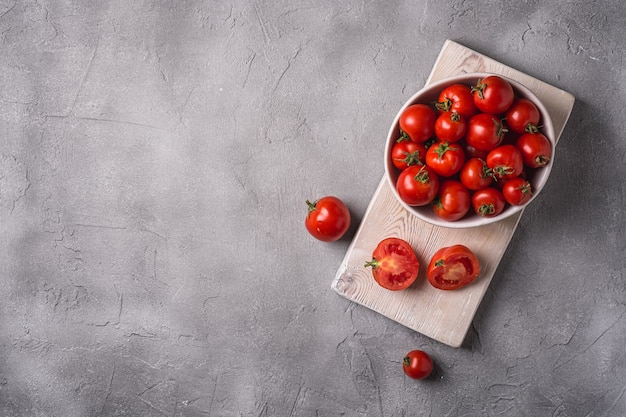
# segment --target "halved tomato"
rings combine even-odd
[[[408,287],[416,280],[419,270],[419,262],[415,253],[409,243],[399,238],[386,238],[379,242],[373,253],[371,261],[365,263],[365,267],[371,267],[373,276],[377,283],[384,288],[394,291],[404,290]]]
[[[434,254],[428,266],[427,275],[428,281],[436,288],[443,290],[452,290],[460,288],[469,284],[474,281],[480,272],[480,267],[478,259],[474,253],[464,245],[453,245],[453,246],[441,248]]]

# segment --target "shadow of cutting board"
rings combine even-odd
[[[343,297],[373,310],[395,321],[442,343],[455,347],[461,346],[472,320],[501,259],[511,239],[523,212],[489,225],[465,229],[452,229],[435,226],[421,220],[407,212],[395,198],[386,178],[383,177],[371,201],[332,283],[332,289]],[[544,103],[552,118],[557,142],[573,108],[574,98],[571,94],[531,77],[452,41],[446,40],[426,84],[461,73],[484,72],[504,75],[521,83],[531,90]],[[387,237],[399,237],[409,242],[420,259],[421,269],[417,280],[410,288],[396,293],[379,287],[372,278],[370,269],[363,266],[365,262],[371,260],[372,252],[379,241]],[[481,274],[473,284],[455,291],[443,291],[435,289],[427,282],[425,270],[428,262],[437,249],[455,244],[464,244],[474,251],[481,263]],[[557,151],[554,163],[559,163]]]

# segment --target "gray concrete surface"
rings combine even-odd
[[[554,416],[626,416],[626,308],[624,188],[626,144],[624,130],[626,10],[621,1],[341,1],[102,1],[0,0],[0,416]],[[315,241],[304,231],[305,200],[331,194],[346,200],[354,216],[352,235],[383,173],[381,144],[398,107],[422,86],[447,37],[576,95],[577,102],[558,149],[557,161],[546,189],[525,213],[461,349],[444,346],[334,294],[329,286],[350,242],[350,236],[331,245]],[[417,383],[404,377],[399,364],[404,354],[415,347],[429,351],[437,363],[434,376]]]

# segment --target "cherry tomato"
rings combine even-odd
[[[523,205],[527,203],[531,198],[533,194],[532,187],[529,181],[523,178],[515,178],[505,182],[502,188],[502,192],[505,199],[509,204],[514,205]]]
[[[506,132],[506,129],[499,118],[493,115],[485,113],[479,113],[470,119],[468,123],[467,133],[465,139],[468,145],[469,145],[480,151],[488,152],[498,146],[502,141]]]
[[[505,209],[506,202],[501,191],[492,187],[488,187],[477,191],[472,196],[472,205],[476,214],[483,217],[494,217],[500,214]]]
[[[480,265],[477,257],[470,249],[463,245],[453,245],[453,246],[441,248],[433,255],[428,266],[427,273],[427,277],[430,284],[436,288],[444,290],[454,290],[465,286],[473,282],[480,273]]]
[[[478,111],[474,103],[474,98],[469,86],[462,84],[454,84],[444,88],[440,93],[438,101],[434,106],[441,112],[453,112],[455,111],[465,118],[469,118],[478,112]]]
[[[408,352],[403,359],[403,370],[406,375],[413,379],[420,380],[427,378],[431,373],[433,369],[433,361],[427,353],[421,350],[413,350]]]
[[[400,128],[412,141],[420,143],[426,141],[434,135],[434,129],[436,118],[436,113],[434,109],[424,104],[414,104],[407,107],[400,116],[399,121]]]
[[[308,199],[306,202],[308,206],[308,213],[305,221],[305,225],[310,234],[317,239],[327,242],[335,241],[341,238],[346,232],[350,225],[350,212],[346,205],[338,198],[331,196],[326,196],[312,203]]]
[[[460,180],[469,190],[479,190],[490,186],[493,181],[493,177],[492,170],[489,168],[484,160],[480,158],[471,158],[464,165],[460,172]]]
[[[407,288],[416,280],[419,270],[419,262],[412,248],[409,243],[399,238],[387,238],[379,242],[379,243],[373,252],[371,261],[365,263],[365,267],[371,267],[373,276],[376,282],[383,288],[393,291],[399,291]]]
[[[521,152],[516,146],[510,144],[506,144],[496,148],[489,152],[486,161],[487,165],[491,169],[496,180],[505,180],[517,177],[523,172],[523,160]]]
[[[510,83],[504,79],[498,76],[489,76],[477,81],[476,85],[471,88],[473,95],[474,103],[479,110],[485,113],[498,114],[505,113],[513,103],[514,99],[514,92]]]
[[[522,134],[526,132],[537,132],[538,130],[537,126],[540,120],[540,114],[538,109],[532,101],[524,98],[517,98],[513,103],[506,113],[506,126],[512,131],[518,134]]]
[[[466,119],[457,112],[453,111],[440,114],[435,123],[435,135],[440,141],[457,142],[463,138],[467,129],[467,124]]]
[[[460,171],[465,161],[465,154],[460,145],[455,144],[451,144],[447,142],[437,142],[429,147],[426,154],[426,165],[430,166],[439,176],[448,177],[453,175]]]
[[[526,133],[517,138],[516,145],[521,152],[524,163],[531,168],[539,168],[547,165],[551,159],[552,151],[551,143],[546,136],[539,132],[534,133]]]
[[[437,196],[434,201],[433,206],[433,212],[439,217],[448,221],[455,221],[460,219],[466,215],[469,210],[471,203],[471,197],[469,191],[460,181],[449,179],[441,182]]]
[[[439,187],[439,179],[435,171],[431,168],[425,165],[420,166],[416,165],[409,167],[401,172],[396,183],[396,188],[401,199],[407,204],[411,206],[422,206],[430,203],[436,197]]]
[[[396,168],[402,170],[407,168],[407,166],[424,164],[426,152],[426,148],[423,143],[418,143],[401,137],[393,146],[391,154],[392,162]]]

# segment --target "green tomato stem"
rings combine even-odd
[[[493,204],[481,204],[478,210],[480,215],[484,216],[488,216],[494,214],[495,212],[495,208]]]
[[[417,181],[423,184],[425,184],[429,183],[430,179],[430,177],[427,169],[425,169],[423,165],[414,178]]]
[[[308,212],[311,213],[316,210],[316,207],[317,201],[311,203],[307,198],[306,203],[308,207]]]
[[[372,259],[372,260],[365,263],[364,266],[365,267],[372,267],[370,268],[375,269],[378,267],[379,263],[377,259],[375,258]]]

